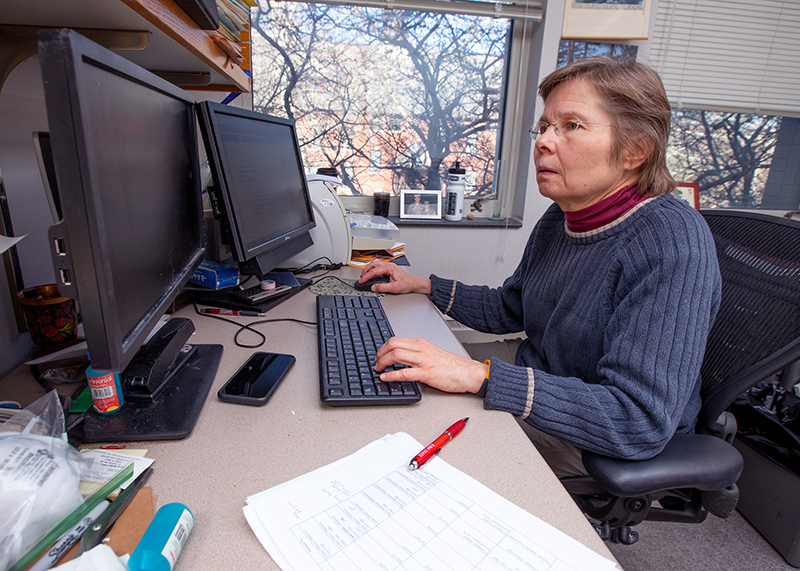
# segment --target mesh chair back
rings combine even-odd
[[[800,358],[800,223],[785,219],[756,213],[702,210],[715,240],[722,279],[721,305],[707,342],[706,351],[701,370],[703,407],[699,417],[699,429],[712,426],[722,412],[743,392],[756,383],[774,374]]]

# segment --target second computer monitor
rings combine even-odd
[[[310,198],[293,121],[251,111],[205,101],[200,106],[200,124],[214,180],[209,192],[215,212],[221,217],[232,253],[241,273],[262,276],[312,244],[309,231],[315,226]]]

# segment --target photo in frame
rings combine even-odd
[[[699,183],[683,182],[679,182],[673,192],[673,195],[677,198],[684,201],[697,210],[700,208],[699,193]]]
[[[441,191],[433,190],[423,190],[401,189],[401,202],[400,217],[412,219],[441,219],[441,203],[442,195]]]
[[[649,26],[649,16],[651,0],[566,0],[562,32],[562,37],[572,39],[628,39],[643,40],[648,38]]]

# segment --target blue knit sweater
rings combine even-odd
[[[514,366],[493,357],[484,408],[502,410],[517,415],[539,430],[582,448],[619,458],[644,459],[659,453],[675,432],[692,432],[701,403],[699,376],[706,340],[719,305],[721,282],[713,238],[703,218],[686,204],[668,195],[642,202],[611,224],[587,233],[568,232],[561,209],[553,204],[534,227],[517,270],[498,289],[466,285],[432,276],[432,302],[459,322],[483,332],[502,333],[525,331],[527,338],[520,346]]]

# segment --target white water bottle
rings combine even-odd
[[[445,197],[444,218],[450,221],[457,221],[461,220],[463,213],[463,205],[465,188],[464,183],[466,169],[460,167],[459,161],[456,161],[454,166],[448,170],[446,198]]]

